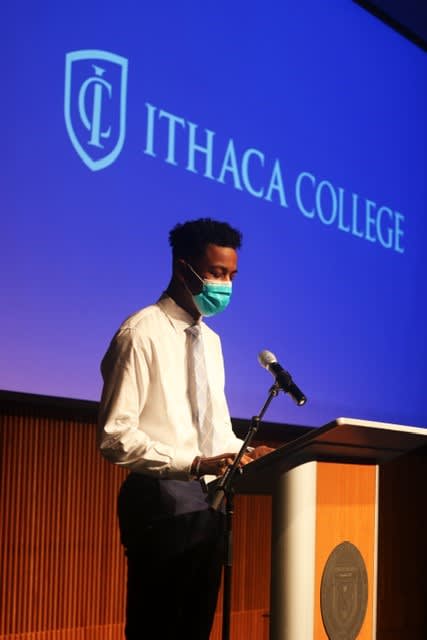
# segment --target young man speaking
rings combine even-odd
[[[233,433],[224,391],[224,369],[219,337],[204,323],[203,318],[223,311],[230,302],[233,280],[237,272],[237,251],[241,244],[241,233],[225,223],[206,218],[175,225],[169,236],[173,260],[172,277],[166,290],[158,302],[139,311],[124,322],[114,337],[101,365],[104,383],[99,416],[98,442],[102,454],[113,463],[129,468],[131,472],[121,488],[119,499],[119,517],[122,541],[126,551],[128,566],[126,627],[126,640],[185,638],[189,640],[208,640],[213,620],[220,581],[223,539],[223,514],[211,510],[198,478],[206,475],[221,476],[243,443]],[[266,447],[259,447],[241,459],[244,465],[270,450]]]

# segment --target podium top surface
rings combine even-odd
[[[339,463],[380,464],[389,461],[417,448],[427,445],[427,429],[387,423],[368,421],[351,418],[339,418],[324,426],[313,430],[244,467],[241,476],[235,479],[236,493],[271,494],[279,476],[295,467],[310,461],[318,461]]]

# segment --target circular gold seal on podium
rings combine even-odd
[[[320,595],[321,612],[324,626],[329,640],[356,640],[366,615],[368,596],[368,583],[366,567],[362,556],[357,547],[350,542],[345,541],[333,549],[325,565],[322,576]]]

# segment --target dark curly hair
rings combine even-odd
[[[229,247],[235,249],[240,249],[242,242],[242,236],[241,232],[231,227],[228,223],[216,221],[209,218],[202,218],[176,225],[169,233],[169,243],[172,248],[172,253],[174,261],[181,258],[186,259],[198,259],[204,254],[208,244],[213,244],[224,247]]]

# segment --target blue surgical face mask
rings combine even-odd
[[[191,270],[203,284],[203,287],[201,292],[197,294],[192,294],[193,300],[196,307],[203,316],[212,316],[224,310],[228,305],[230,301],[232,290],[232,282],[221,282],[214,280],[202,279],[187,262],[187,265]]]

